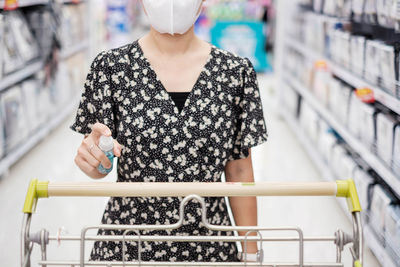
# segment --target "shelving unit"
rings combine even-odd
[[[37,144],[42,140],[63,121],[67,118],[76,107],[79,100],[80,99],[76,99],[70,103],[67,107],[63,108],[61,112],[56,115],[55,117],[51,118],[49,122],[32,135],[28,139],[15,149],[15,150],[0,161],[0,177],[7,173],[10,167],[14,164],[25,154],[29,151]]]
[[[307,136],[302,128],[295,118],[286,112],[281,112],[281,116],[285,119],[289,127],[296,135],[300,143],[317,168],[321,174],[323,179],[330,181],[335,181],[336,179],[329,166],[321,159],[321,155],[319,153],[315,148],[315,146]],[[386,267],[396,267],[395,263],[391,259],[391,258],[384,248],[380,243],[375,234],[369,225],[365,224],[363,225],[364,235],[364,239],[369,247],[374,253],[382,265]],[[351,216],[348,211],[345,201],[342,199],[338,199],[339,204],[347,216],[349,220],[351,220]],[[307,102],[313,106],[313,103],[310,103],[309,99],[304,97]]]
[[[59,111],[49,115],[47,122],[34,132],[18,146],[3,157],[0,161],[0,177],[6,174],[12,165],[14,165],[20,158],[34,147],[67,118],[73,111],[75,109],[80,98],[81,97],[68,101],[69,104],[64,107],[60,107]],[[0,92],[12,86],[21,82],[27,78],[42,70],[44,66],[44,64],[41,59],[36,61],[25,64],[21,69],[0,79]],[[71,47],[66,47],[66,49],[60,52],[60,56],[61,60],[66,60],[76,54],[90,48],[89,37],[87,39]],[[24,1],[18,0],[18,7],[25,7],[39,5],[45,5],[54,0],[28,0]],[[69,4],[78,4],[85,1],[69,0],[61,0],[60,3]],[[0,10],[4,8],[5,4],[5,0],[0,0]],[[67,91],[69,88],[65,88]]]
[[[0,92],[13,85],[31,76],[39,71],[43,68],[43,63],[40,61],[36,61],[36,62],[29,64],[22,69],[15,72],[4,77],[0,79]]]
[[[400,100],[384,91],[383,89],[366,81],[365,79],[356,75],[350,71],[335,63],[304,45],[303,43],[291,37],[286,37],[285,44],[295,50],[302,54],[306,57],[312,60],[324,60],[326,61],[331,72],[344,81],[349,84],[356,88],[364,87],[368,87],[374,91],[375,99],[395,112],[400,114]]]
[[[18,7],[24,7],[38,5],[44,5],[49,3],[49,0],[31,0],[21,1],[22,0],[18,1]],[[0,0],[0,9],[4,9],[5,3],[5,1],[4,0]]]
[[[349,132],[347,128],[340,123],[338,121],[328,109],[319,103],[312,93],[299,82],[290,77],[285,77],[284,75],[283,81],[291,85],[291,87],[297,91],[320,115],[329,125],[337,131],[346,142],[348,144],[370,165],[385,181],[388,185],[392,187],[393,191],[400,197],[400,181],[392,171],[373,153],[362,143]]]
[[[392,261],[390,256],[386,251],[384,247],[379,243],[379,241],[373,231],[369,225],[365,225],[363,226],[364,234],[364,239],[368,244],[368,245],[375,255],[383,267],[394,267],[399,266]]]

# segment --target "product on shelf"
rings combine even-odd
[[[88,33],[88,24],[85,20],[86,14],[85,12],[86,8],[85,3],[78,4],[74,4],[64,5],[62,9],[62,13],[61,28],[60,30],[61,34],[61,42],[63,49],[67,49],[73,47],[87,39]]]
[[[356,166],[353,171],[353,175],[360,201],[363,210],[366,211],[369,205],[369,202],[370,190],[373,190],[373,187],[372,187],[375,182],[374,178],[367,172],[358,166]]]
[[[374,84],[377,84],[379,80],[379,77],[381,77],[381,71],[379,61],[379,42],[375,40],[367,40],[366,45],[366,51],[365,72],[365,79],[369,81]]]
[[[400,125],[397,125],[395,129],[394,137],[393,154],[393,163],[392,167],[395,173],[400,177]]]
[[[32,133],[39,127],[40,121],[40,115],[38,111],[38,107],[40,104],[38,101],[40,87],[39,80],[32,78],[22,82],[21,86],[23,99],[23,104],[26,116],[27,122],[27,126],[28,132]]]
[[[27,132],[26,124],[27,125],[25,106],[24,108],[21,90],[20,86],[14,86],[1,94],[1,104],[3,112],[3,119],[5,134],[6,151],[9,153],[26,138]]]
[[[4,30],[4,47],[3,60],[1,63],[3,66],[3,74],[6,75],[10,73],[15,71],[23,66],[23,62],[21,57],[17,48],[16,40],[12,30],[7,20],[7,16],[5,16],[4,21],[5,19]]]
[[[4,124],[3,118],[4,118],[3,110],[0,105],[0,158],[2,158],[4,156],[5,152],[5,147]]]
[[[386,213],[388,206],[392,204],[393,198],[390,193],[381,186],[376,184],[373,191],[370,211],[369,218],[369,225],[373,228],[376,233],[378,238],[383,245],[384,243],[385,225]]]
[[[3,60],[4,55],[3,54],[5,53],[5,49],[4,42],[2,41],[0,41],[0,79],[2,78],[3,74],[3,66],[4,58]],[[0,40],[3,40],[4,38],[4,31],[5,25],[4,21],[4,17],[0,12]]]
[[[390,167],[391,166],[393,149],[394,133],[395,126],[398,122],[394,116],[386,112],[382,112],[377,115],[376,120],[376,148],[378,156]]]
[[[396,260],[396,262],[400,262],[400,206],[396,205],[389,205],[387,207],[385,221],[385,239],[387,247],[390,249],[393,255]]]
[[[28,26],[27,22],[22,14],[18,10],[13,12],[7,13],[6,18],[6,22],[7,26],[11,28],[15,41],[16,47],[21,58],[24,62],[28,62],[38,57],[39,53],[37,42],[34,37]]]
[[[329,87],[328,83],[331,78],[331,74],[328,70],[327,62],[323,61],[317,61],[315,64],[315,68],[313,74],[313,84],[312,88],[315,95],[320,101],[325,106],[327,106],[329,102]]]
[[[367,148],[371,148],[372,146],[375,142],[375,118],[379,111],[372,105],[366,104],[361,104],[359,105],[360,109],[360,135],[361,141],[365,144]]]
[[[332,133],[332,129],[328,124],[321,120],[320,123],[320,135],[318,141],[318,149],[320,152],[321,156],[324,160],[327,163],[331,162],[331,149],[338,141],[336,136]]]
[[[348,119],[348,128],[352,135],[353,134],[355,138],[360,138],[360,133],[361,135],[363,131],[361,130],[362,126],[360,123],[361,108],[360,106],[364,104],[364,103],[360,101],[354,90],[351,94],[349,106]]]
[[[350,39],[351,45],[350,44],[351,50],[351,65],[351,70],[355,73],[361,77],[363,77],[364,73],[365,59],[365,50],[366,38],[362,36],[351,36],[351,41]]]
[[[353,19],[356,21],[361,22],[363,13],[364,5],[365,0],[353,0],[351,6],[351,7],[353,14]]]
[[[364,22],[370,24],[376,24],[377,22],[377,13],[376,4],[376,0],[365,0],[364,7]]]
[[[330,97],[332,97],[332,101],[330,107],[334,107],[333,108],[332,110],[337,117],[339,121],[343,126],[347,126],[348,120],[348,115],[350,99],[351,95],[353,91],[351,87],[343,83],[341,83],[341,85],[338,91],[334,89],[335,90],[330,91]]]
[[[26,17],[30,27],[31,28],[36,40],[38,41],[39,49],[42,57],[47,58],[53,49],[54,42],[55,36],[59,35],[58,30],[58,22],[60,17],[59,10],[54,8],[50,9],[47,7],[38,6],[26,13]]]
[[[318,124],[319,118],[317,114],[311,107],[307,102],[303,101],[301,102],[300,119],[300,124],[305,131],[309,138],[312,142],[317,142],[318,138],[318,131],[319,129]]]
[[[338,173],[337,177],[339,177],[341,179],[348,179],[353,178],[353,171],[357,165],[356,161],[355,161],[353,156],[349,154],[346,154],[346,155],[340,158],[339,157],[337,172]]]

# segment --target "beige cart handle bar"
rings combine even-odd
[[[204,183],[200,182],[188,183],[158,183],[154,182],[144,183],[115,183],[103,182],[81,183],[47,182],[41,182],[37,180],[32,180],[29,187],[24,206],[23,213],[30,213],[34,212],[38,198],[59,197],[181,197],[191,195],[197,195],[202,197],[265,196],[334,196],[347,198],[350,212],[360,212],[361,208],[353,179],[348,180],[339,180],[335,182],[290,183],[261,182],[253,183]]]

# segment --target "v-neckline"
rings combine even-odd
[[[192,97],[193,99],[194,92],[197,88],[200,81],[208,69],[208,65],[210,64],[212,60],[215,47],[216,46],[212,45],[206,62],[203,67],[191,90],[192,91],[186,91],[186,93],[189,93],[185,101],[185,104],[180,112],[178,108],[171,95],[169,94],[172,92],[167,91],[161,80],[159,78],[156,72],[153,68],[150,62],[145,55],[138,40],[136,40],[136,45],[138,50],[141,54],[146,65],[149,69],[158,84],[158,86],[161,90],[160,93],[166,94],[168,103],[172,105],[175,115],[181,118],[185,115],[190,102]]]

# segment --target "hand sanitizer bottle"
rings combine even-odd
[[[101,135],[99,142],[99,148],[103,151],[110,161],[111,163],[111,167],[108,169],[106,169],[101,163],[98,167],[98,171],[102,174],[107,174],[111,172],[113,168],[113,162],[114,156],[113,151],[114,145],[114,141],[112,137],[102,136]]]

